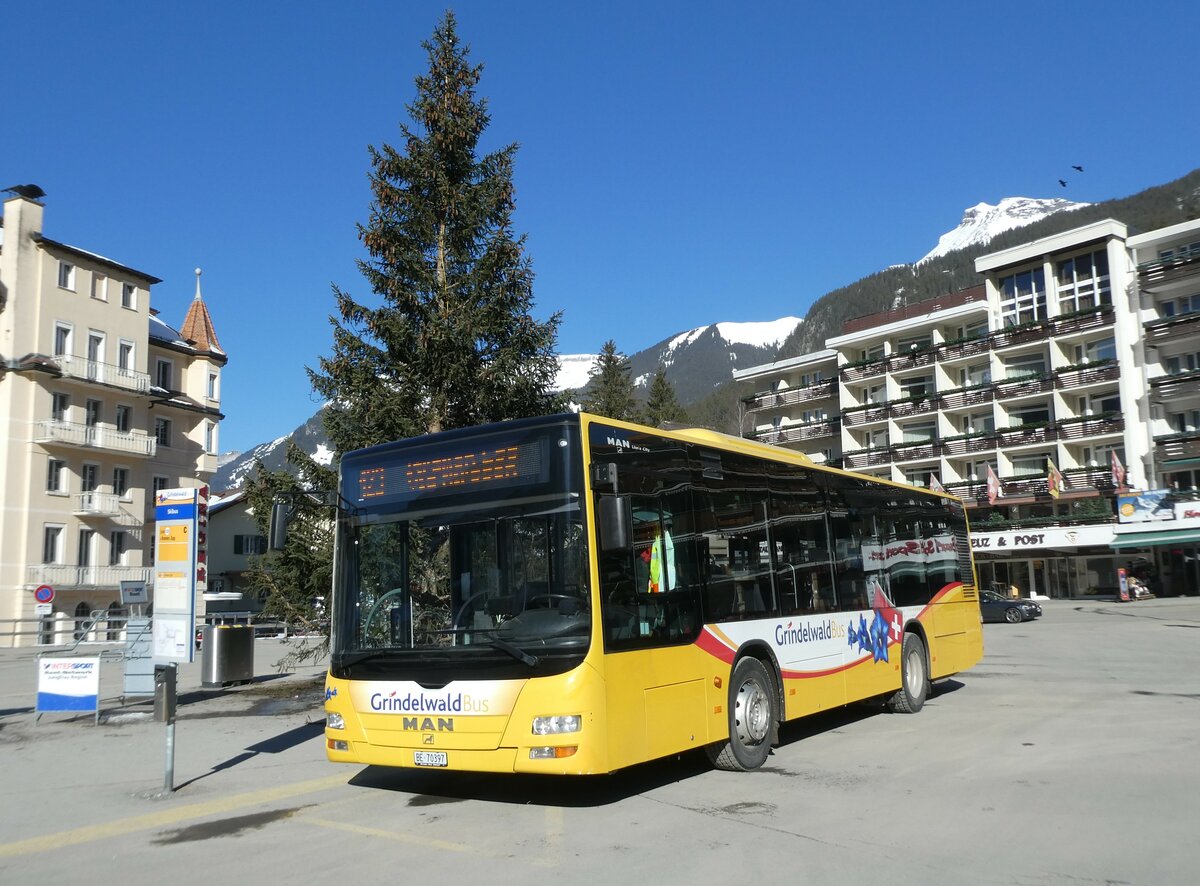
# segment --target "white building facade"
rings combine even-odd
[[[220,377],[225,361],[199,290],[180,331],[159,320],[150,305],[151,289],[160,279],[87,251],[49,239],[43,232],[44,206],[37,200],[19,196],[5,201],[0,243],[0,646],[69,643],[94,616],[108,612],[119,616],[121,580],[153,580],[154,493],[157,489],[202,486],[215,470],[220,413]],[[40,616],[35,591],[40,587],[54,590],[49,615]],[[117,623],[93,626],[94,639],[112,639]]]
[[[1107,220],[982,257],[975,262],[983,285],[902,308],[852,320],[816,354],[740,371],[734,377],[754,382],[761,391],[747,400],[756,438],[796,448],[852,470],[923,486],[938,485],[963,498],[971,518],[979,580],[1053,598],[1116,593],[1119,568],[1144,576],[1163,593],[1196,593],[1196,582],[1184,575],[1195,563],[1195,551],[1175,554],[1194,528],[1185,502],[1193,500],[1200,462],[1200,297],[1200,232],[1200,222],[1130,238],[1123,223]],[[1136,491],[1171,490],[1161,498],[1186,505],[1160,545],[1116,506]],[[822,415],[804,411],[829,385],[836,378],[836,398],[822,403]],[[802,385],[801,367],[822,367],[822,380]]]

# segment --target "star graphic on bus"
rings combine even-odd
[[[875,661],[888,661],[888,643],[890,632],[890,622],[881,609],[876,609],[870,633],[873,641],[871,650]]]

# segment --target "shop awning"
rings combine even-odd
[[[1190,529],[1135,533],[1119,535],[1109,544],[1112,549],[1125,549],[1179,543],[1200,542],[1200,528]]]

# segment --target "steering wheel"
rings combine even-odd
[[[629,605],[636,604],[637,596],[633,583],[627,580],[618,581],[609,593],[607,601],[611,604]]]
[[[569,595],[558,593],[545,593],[532,596],[527,598],[525,608],[530,609],[535,601],[542,600],[552,601],[555,600],[561,601],[566,600],[579,600],[580,598]],[[546,607],[550,609],[555,607]]]
[[[369,611],[364,623],[362,631],[364,638],[369,634],[372,621],[384,603],[390,598],[403,593],[405,588],[395,588],[388,591],[378,599]]]
[[[486,589],[470,595],[464,600],[454,618],[451,626],[456,629],[460,628],[462,619],[468,610],[468,608],[472,602],[479,598],[487,595],[490,592]]]

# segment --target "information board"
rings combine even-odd
[[[100,659],[96,657],[43,657],[38,659],[36,714],[68,712],[72,713],[93,712],[98,717],[99,697]]]

